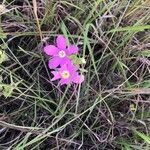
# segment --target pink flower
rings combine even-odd
[[[81,83],[84,81],[84,77],[83,75],[79,75],[77,71],[78,69],[79,68],[75,66],[71,63],[67,64],[64,65],[60,67],[62,68],[58,68],[58,71],[52,71],[52,73],[54,76],[51,81],[57,80],[60,79],[60,83],[61,85],[66,84],[72,83],[72,82],[80,84]]]
[[[51,60],[49,60],[49,68],[55,68],[59,66],[59,65],[61,66],[67,63],[70,63],[69,55],[74,54],[72,53],[77,53],[78,51],[78,47],[75,45],[71,45],[67,47],[67,44],[66,39],[63,35],[59,35],[56,40],[56,46],[54,45],[48,45],[45,47],[44,48],[44,52],[48,55],[53,56]]]

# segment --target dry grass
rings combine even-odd
[[[0,96],[0,149],[10,149],[14,150],[33,149],[41,150],[58,149],[109,150],[146,150],[150,149],[150,119],[150,39],[150,5],[149,0],[96,0],[66,0],[55,1],[57,0],[45,1],[30,0],[22,1],[16,0],[12,1],[8,0],[3,0],[0,12]],[[47,65],[48,58],[43,52],[43,48],[46,43],[54,42],[55,38],[58,34],[64,34],[70,42],[76,43],[80,49],[80,56],[86,58],[86,64],[81,67],[87,70],[85,82],[81,86],[75,85],[59,87],[56,82],[51,82],[51,75]]]

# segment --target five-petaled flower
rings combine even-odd
[[[78,67],[79,66],[75,66],[71,63],[70,63],[63,65],[60,69],[59,67],[57,71],[52,71],[52,73],[54,76],[51,81],[57,80],[60,79],[60,83],[61,85],[66,84],[73,83],[71,82],[76,83],[77,83],[79,84],[83,82],[84,81],[84,77],[83,75],[79,75],[78,71],[77,73]]]
[[[59,35],[56,40],[56,46],[54,45],[48,45],[44,47],[44,52],[52,57],[49,61],[49,68],[51,69],[55,69],[55,71],[51,71],[51,72],[54,76],[51,81],[54,81],[60,79],[60,84],[63,85],[63,84],[76,83],[80,84],[81,83],[84,81],[84,77],[83,75],[79,75],[78,71],[79,67],[79,65],[74,65],[73,63],[75,62],[70,58],[74,58],[75,57],[76,59],[79,58],[75,55],[71,55],[78,53],[78,47],[75,45],[71,45],[67,46],[67,42],[65,37],[63,35]],[[73,57],[70,56],[75,56]]]
[[[54,45],[48,45],[45,47],[44,48],[44,52],[48,55],[52,56],[52,59],[49,60],[49,68],[55,68],[59,66],[59,65],[61,66],[67,63],[70,63],[69,55],[70,57],[70,55],[78,52],[78,47],[75,45],[71,45],[67,47],[67,43],[66,39],[63,35],[59,35],[56,40],[56,46]]]

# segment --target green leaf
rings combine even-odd
[[[7,47],[7,44],[1,44],[0,47],[0,49],[4,50],[7,49],[8,45]]]
[[[2,83],[2,78],[0,75],[0,94],[4,95],[6,98],[9,97],[11,97],[13,93],[13,90],[16,89],[17,89],[18,84],[22,82],[22,80],[15,83],[14,82],[12,79],[12,75],[10,78],[11,78],[11,83],[9,84]]]
[[[3,88],[2,93],[3,91],[3,95],[7,98],[7,97],[11,97],[12,95],[12,93],[14,89],[15,88],[10,85],[4,85]]]
[[[78,58],[77,55],[74,54],[69,57],[72,61],[73,59],[73,63],[76,65],[83,64],[87,63],[86,62],[84,58]]]
[[[3,63],[3,62],[8,60],[8,58],[4,51],[0,50],[0,64]]]
[[[141,51],[141,53],[143,56],[150,57],[150,50],[143,50],[145,51]]]
[[[135,130],[134,132],[146,142],[149,144],[150,144],[150,136],[149,136],[145,134]]]
[[[142,31],[146,29],[150,29],[150,25],[141,25],[139,26],[129,26],[115,29],[110,30],[109,32],[115,32],[120,31],[118,32],[125,31]]]
[[[77,59],[73,60],[74,64],[78,65],[81,64],[85,64],[85,60],[82,58],[75,58]]]
[[[125,150],[132,150],[129,145],[125,145],[124,148],[125,146]]]
[[[80,70],[83,74],[84,72],[87,73],[88,71],[86,69],[80,68]]]
[[[75,54],[73,54],[68,57],[73,60],[77,58],[77,55]]]

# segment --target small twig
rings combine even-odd
[[[19,126],[7,123],[3,121],[0,121],[0,126],[5,127],[11,129],[18,130],[24,132],[30,132],[34,134],[39,134],[42,132],[39,130],[45,130],[43,128],[39,128],[31,129],[31,127],[27,127]]]
[[[33,0],[33,8],[35,16],[37,23],[38,28],[41,40],[42,42],[42,34],[39,21],[37,13],[37,1],[35,0]]]
[[[56,138],[48,134],[44,133],[44,128],[36,128],[35,126],[33,130],[31,127],[27,127],[19,126],[7,123],[3,121],[0,121],[0,126],[4,127],[6,129],[7,128],[20,131],[22,132],[26,132],[37,135],[43,135],[41,134],[46,135],[48,135],[45,137]],[[58,140],[63,141],[68,143],[77,144],[75,145],[79,145],[81,144],[70,140],[59,138],[57,138]]]

